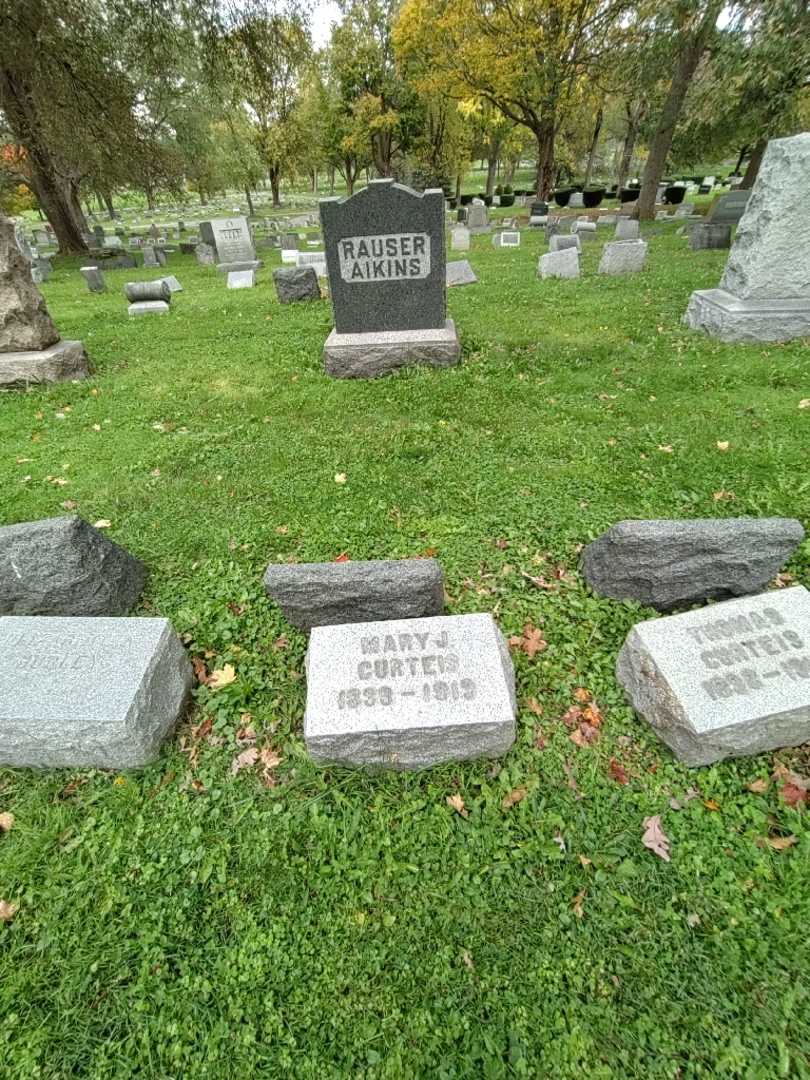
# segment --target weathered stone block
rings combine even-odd
[[[804,537],[804,530],[799,520],[783,518],[729,518],[682,520],[629,520],[618,523],[586,547],[582,556],[582,572],[589,586],[598,594],[620,600],[632,600],[664,611],[713,599],[722,599],[759,592],[773,579]]]
[[[799,745],[810,740],[810,593],[800,586],[713,605],[703,609],[640,623],[631,630],[617,660],[617,676],[635,710],[648,721],[657,734],[687,765],[704,765],[730,757],[755,754],[785,746]]]
[[[579,253],[576,247],[573,246],[558,250],[553,250],[541,256],[538,265],[538,273],[541,278],[576,278],[580,277]]]
[[[48,313],[44,300],[32,280],[30,265],[18,247],[14,225],[10,220],[0,215],[0,354],[23,352],[29,350],[41,351],[56,343],[59,338],[58,332]]]
[[[731,225],[725,224],[695,223],[689,230],[689,237],[690,249],[695,250],[728,249],[731,244]]]
[[[578,253],[581,252],[581,240],[578,234],[570,235],[552,234],[549,239],[549,252],[553,253],[567,249],[575,249]]]
[[[612,241],[605,244],[598,268],[599,274],[615,275],[640,272],[644,268],[647,252],[647,242],[642,240],[627,240],[625,241]]]
[[[106,283],[102,271],[96,266],[80,267],[80,271],[87,285],[89,291],[98,293],[107,291]]]
[[[191,684],[191,667],[182,645],[167,620],[160,618],[86,618],[0,617],[0,765],[115,769],[136,768],[152,762],[183,710]]]
[[[0,527],[0,615],[100,616],[125,614],[132,608],[141,592],[146,578],[146,568],[140,561],[80,517],[63,516]]]
[[[170,309],[169,303],[165,301],[143,301],[129,304],[128,313],[130,317],[135,317],[151,315],[160,315],[169,313]]]
[[[453,320],[447,319],[443,328],[350,334],[341,334],[333,329],[324,345],[324,364],[327,374],[337,378],[374,378],[414,364],[426,364],[436,367],[446,367],[456,365],[460,358],[460,344]]]
[[[321,299],[321,295],[316,270],[310,266],[280,268],[273,271],[273,278],[279,302],[283,304],[301,301],[317,300]]]
[[[468,260],[453,260],[446,263],[446,283],[448,288],[472,284],[476,284],[478,280]]]
[[[280,607],[286,619],[300,629],[308,630],[315,626],[372,621],[384,619],[407,619],[441,614],[444,607],[444,583],[441,565],[434,559],[403,559],[300,564],[269,564],[263,582],[268,594]]]
[[[47,383],[85,379],[91,372],[89,360],[81,341],[62,340],[46,349],[15,352],[0,353],[0,389],[6,389],[26,386],[30,384]]]
[[[628,218],[619,218],[616,223],[614,239],[618,241],[627,240],[635,240],[639,239],[640,233],[639,221]]]
[[[312,632],[307,658],[307,702],[303,733],[309,753],[317,762],[398,769],[417,769],[445,762],[503,755],[514,742],[516,705],[513,667],[504,638],[489,614],[466,615],[317,627]]]
[[[152,281],[129,282],[125,284],[124,291],[126,298],[132,303],[151,301],[162,301],[169,304],[171,297],[171,291],[164,278]]]

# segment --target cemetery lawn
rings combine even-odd
[[[0,770],[0,812],[15,818],[0,840],[0,899],[20,908],[0,929],[0,1074],[4,1078],[226,1078],[770,1078],[810,1076],[810,828],[801,790],[786,784],[784,769],[810,776],[810,750],[800,748],[695,770],[680,766],[626,705],[612,670],[629,627],[652,611],[591,596],[577,573],[578,549],[613,523],[629,517],[788,515],[810,524],[810,352],[805,345],[729,347],[689,332],[679,323],[691,290],[717,284],[726,252],[692,252],[670,224],[648,225],[649,269],[629,279],[595,276],[601,242],[586,246],[582,281],[536,281],[543,232],[523,233],[520,250],[494,250],[484,235],[468,254],[481,282],[448,295],[464,349],[457,370],[412,370],[375,382],[331,381],[321,372],[321,347],[332,325],[328,302],[281,308],[269,279],[279,253],[266,251],[257,289],[228,292],[220,275],[176,254],[166,268],[184,284],[167,317],[128,321],[123,282],[160,276],[159,271],[109,271],[107,294],[87,293],[75,261],[61,261],[43,291],[63,336],[83,339],[98,371],[90,381],[4,396],[0,402],[0,520],[7,524],[75,510],[145,561],[152,571],[139,613],[168,616],[206,672],[226,672],[223,687],[198,686],[194,712],[154,766],[138,773]],[[302,742],[305,636],[291,629],[262,593],[261,572],[269,560],[330,561],[345,553],[353,559],[437,554],[446,572],[449,613],[492,611],[507,636],[538,627],[547,646],[532,656],[514,649],[520,707],[517,744],[504,760],[377,776],[315,767]],[[642,846],[643,820],[657,814],[672,846],[669,863]],[[592,696],[600,737],[589,745],[569,723]],[[787,567],[791,579],[810,586],[810,544]],[[249,747],[273,752],[268,766],[231,764]]]

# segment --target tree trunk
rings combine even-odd
[[[272,203],[273,207],[278,207],[281,205],[280,198],[279,181],[280,183],[280,171],[278,167],[272,166],[269,171],[269,176],[271,184],[272,198]]]
[[[59,174],[55,159],[46,143],[37,115],[32,92],[24,77],[8,68],[0,68],[0,104],[16,141],[25,147],[31,174],[30,185],[56,236],[60,254],[87,254],[88,247],[82,236],[80,221],[75,218],[67,184]]]
[[[335,183],[335,175],[336,169],[331,165],[328,172],[329,182],[330,195],[334,197]]]
[[[491,150],[491,155],[487,160],[487,173],[485,193],[489,197],[493,196],[495,184],[498,162],[498,153],[499,147],[493,146]]]
[[[589,151],[588,159],[583,186],[587,188],[590,183],[594,160],[599,137],[603,121],[603,108],[600,106],[597,113],[595,125]]]
[[[555,131],[553,122],[547,121],[539,126],[535,132],[537,143],[537,163],[535,189],[537,197],[544,200],[548,198],[551,193],[554,177],[554,153]]]
[[[761,139],[756,145],[752,152],[744,175],[739,187],[746,190],[752,187],[758,175],[763,156],[767,145],[767,140]]]
[[[255,216],[255,212],[250,189],[248,185],[245,185],[245,190],[244,188],[250,218]]]
[[[749,149],[749,145],[745,144],[740,150],[738,158],[735,167],[733,171],[733,175],[740,175],[740,170],[742,167],[742,163]]]
[[[89,232],[89,225],[83,209],[81,207],[78,184],[75,180],[69,180],[67,185],[68,193],[68,198],[74,219],[79,227],[81,233],[85,233]]]
[[[511,185],[514,179],[517,166],[517,161],[513,158],[507,161],[506,167],[503,178],[504,180],[504,185]]]
[[[692,34],[687,36],[678,56],[667,96],[658,123],[657,128],[650,143],[648,158],[644,170],[636,215],[639,220],[651,220],[654,216],[657,189],[664,171],[675,130],[689,86],[715,28],[717,18],[724,5],[724,0],[709,0],[701,20]]]
[[[392,140],[389,132],[382,131],[375,133],[372,137],[372,155],[375,168],[380,178],[390,177],[392,174],[391,164],[392,150]]]
[[[147,185],[144,189],[147,201],[147,207],[148,211],[153,212],[155,208],[154,194],[151,185]]]
[[[111,194],[108,190],[102,192],[103,203],[106,207],[110,220],[115,220],[115,212]]]
[[[456,178],[456,193],[455,195],[457,202],[460,200],[463,183],[463,177],[461,173],[462,172],[458,172]]]
[[[616,177],[617,190],[620,190],[626,186],[627,180],[632,162],[636,142],[640,125],[646,112],[646,104],[642,102],[632,108],[628,102],[625,106],[627,118],[627,128]]]

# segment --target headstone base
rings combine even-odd
[[[49,383],[87,378],[92,372],[82,341],[62,340],[44,350],[36,350],[0,353],[0,389],[14,388],[36,383]]]
[[[742,300],[722,288],[693,291],[683,320],[691,329],[703,331],[725,342],[781,342],[810,336],[810,302],[804,300],[786,299]]]
[[[436,367],[448,367],[457,364],[460,358],[460,344],[454,323],[451,319],[447,319],[443,328],[361,333],[338,333],[335,329],[331,332],[324,346],[324,364],[327,374],[336,378],[374,378],[407,366],[425,364]]]
[[[216,268],[218,272],[227,274],[233,272],[238,272],[251,270],[255,271],[263,266],[262,260],[243,260],[245,261],[225,262],[216,264]]]
[[[135,317],[147,315],[156,315],[168,313],[170,309],[169,304],[164,301],[143,301],[141,302],[131,303],[128,308],[128,313],[130,317]]]

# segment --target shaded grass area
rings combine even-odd
[[[157,271],[110,271],[108,294],[89,294],[71,261],[60,262],[44,292],[64,337],[82,338],[98,369],[91,381],[0,398],[0,504],[4,523],[61,513],[66,501],[149,564],[152,574],[139,612],[166,614],[209,670],[233,663],[237,680],[222,691],[198,687],[193,725],[212,721],[207,738],[186,723],[155,766],[136,774],[0,771],[0,810],[15,814],[15,827],[0,839],[0,897],[21,904],[15,920],[0,927],[0,1073],[4,1077],[719,1077],[810,1076],[807,933],[810,837],[803,810],[786,806],[777,781],[758,794],[747,787],[781,765],[810,772],[803,748],[693,771],[678,765],[627,707],[612,672],[616,654],[632,624],[652,612],[592,597],[576,573],[579,546],[626,517],[785,514],[810,520],[807,466],[810,366],[806,345],[727,347],[686,331],[680,322],[691,289],[717,284],[725,253],[692,252],[669,224],[648,225],[649,269],[631,279],[595,276],[601,242],[586,246],[580,282],[535,280],[543,232],[523,232],[520,250],[494,250],[488,237],[475,238],[469,256],[481,283],[448,294],[465,353],[457,370],[410,370],[379,382],[332,382],[321,373],[320,350],[332,323],[328,302],[281,308],[270,283],[271,251],[257,289],[228,292],[220,275],[178,255],[168,267],[184,284],[168,317],[128,321],[123,282],[160,276]],[[534,659],[515,655],[520,706],[518,743],[504,760],[443,767],[423,774],[370,776],[313,767],[302,745],[304,637],[288,627],[262,594],[260,574],[268,561],[409,556],[435,549],[446,571],[449,612],[491,610],[507,635],[533,621],[549,643]],[[581,687],[592,692],[605,718],[599,742],[579,750],[561,719]],[[256,768],[230,775],[246,725],[283,757],[266,787]],[[669,864],[641,846],[643,817],[659,813],[673,847]],[[788,570],[810,584],[810,551],[805,543]],[[470,815],[462,819],[445,800],[461,794]],[[528,794],[509,810],[502,799],[519,786]],[[628,771],[626,786],[612,779],[611,759]],[[766,838],[797,838],[781,853]]]

